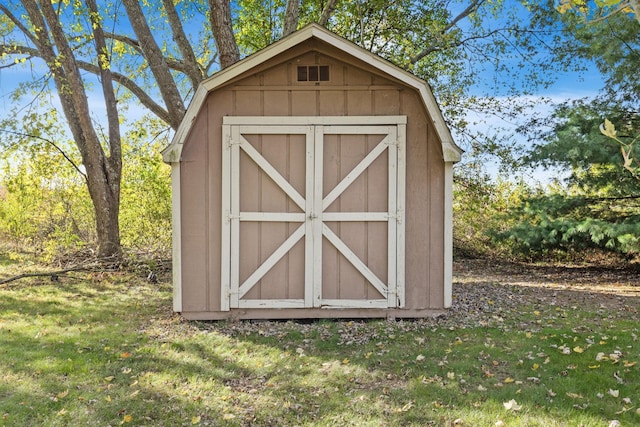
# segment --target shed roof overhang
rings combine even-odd
[[[410,87],[414,88],[420,95],[424,105],[435,127],[436,133],[441,140],[444,162],[459,162],[463,151],[454,143],[453,138],[430,88],[425,81],[345,39],[316,24],[310,24],[273,44],[217,73],[201,82],[171,143],[162,152],[163,160],[167,163],[176,163],[180,161],[182,148],[197,115],[204,103],[209,92],[225,84],[244,73],[307,40],[316,38],[369,64],[381,72],[391,76]]]

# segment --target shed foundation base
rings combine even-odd
[[[291,319],[319,319],[332,318],[339,319],[372,318],[385,318],[389,319],[402,318],[423,318],[436,317],[444,314],[448,311],[444,309],[414,309],[410,310],[404,309],[332,309],[278,309],[271,308],[267,309],[235,309],[224,312],[184,312],[180,315],[189,320],[255,320],[259,319],[263,320],[268,319],[272,320]]]

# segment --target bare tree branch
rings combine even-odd
[[[56,149],[73,167],[85,180],[87,179],[86,175],[73,160],[67,155],[65,151],[60,148],[56,143],[49,139],[35,135],[32,135],[20,132],[4,129],[0,129],[0,132],[6,133],[22,137],[37,139],[47,143]]]
[[[337,0],[328,0],[322,12],[318,21],[318,24],[324,27],[326,26],[329,20],[335,11]]]
[[[450,22],[439,32],[443,36],[460,21],[476,11],[486,0],[473,0],[467,8],[466,8]],[[420,52],[416,55],[410,58],[410,63],[415,64],[422,59],[431,53],[445,48],[441,46],[431,46],[426,48]],[[458,46],[461,44],[459,43],[452,46]]]
[[[184,72],[191,81],[193,88],[197,87],[203,78],[203,71],[201,70],[197,61],[191,45],[184,31],[183,26],[175,7],[173,0],[162,0],[173,35],[173,38],[177,45],[182,55],[183,59],[182,63],[184,67]]]
[[[299,19],[299,0],[288,0],[285,15],[283,30],[283,37],[284,37],[296,31],[298,25]]]
[[[169,113],[170,119],[169,124],[172,128],[177,129],[183,117],[186,110],[185,106],[166,61],[159,46],[155,40],[146,20],[140,4],[137,0],[122,0],[135,33],[139,40],[141,48],[148,63],[152,73],[156,79],[157,85]]]

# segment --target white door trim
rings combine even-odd
[[[222,193],[222,296],[221,311],[233,308],[374,307],[404,307],[404,221],[406,116],[296,117],[235,117],[223,118]],[[324,221],[388,221],[388,276],[381,279],[326,225]],[[241,298],[303,237],[305,242],[305,274],[304,299],[268,300],[245,300]],[[388,153],[389,194],[387,212],[323,212],[387,149]],[[240,181],[239,160],[242,149],[304,213],[241,212],[239,204]],[[239,283],[239,233],[241,221],[272,221],[302,223],[243,283]],[[306,172],[304,197],[243,137],[250,134],[306,135]],[[355,300],[322,299],[322,246],[323,236],[352,264],[381,295],[381,299]],[[386,135],[323,199],[323,139],[326,134]]]

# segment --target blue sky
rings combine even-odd
[[[495,115],[470,115],[470,121],[478,121],[478,128],[493,130],[505,134],[512,133],[516,126],[523,123],[530,114],[536,113],[543,114],[551,112],[553,103],[558,103],[571,99],[596,96],[603,86],[603,78],[595,66],[589,66],[585,72],[578,74],[568,72],[555,75],[555,81],[551,86],[537,90],[534,94],[520,97],[522,102],[532,102],[537,105],[531,110],[526,110],[519,119],[505,121]],[[13,105],[10,96],[18,81],[28,80],[32,74],[31,65],[27,64],[0,70],[0,110],[9,111]],[[491,95],[499,97],[506,94],[500,93],[499,89],[490,87],[487,82],[492,79],[492,71],[488,69],[485,73],[486,80],[480,79],[476,86],[470,88],[470,94],[476,94],[491,93]],[[101,98],[90,99],[94,111],[98,118],[104,109]],[[489,22],[488,25],[503,26],[507,24],[502,17],[497,17],[494,22]],[[521,9],[519,16],[523,19],[527,19],[527,10]],[[550,100],[551,104],[535,101],[543,98]],[[514,134],[514,141],[519,142],[518,136]],[[489,169],[495,172],[495,168],[489,165]],[[461,3],[456,7],[462,7],[466,3]],[[34,74],[40,74],[36,68]],[[519,75],[524,76],[524,72]]]

